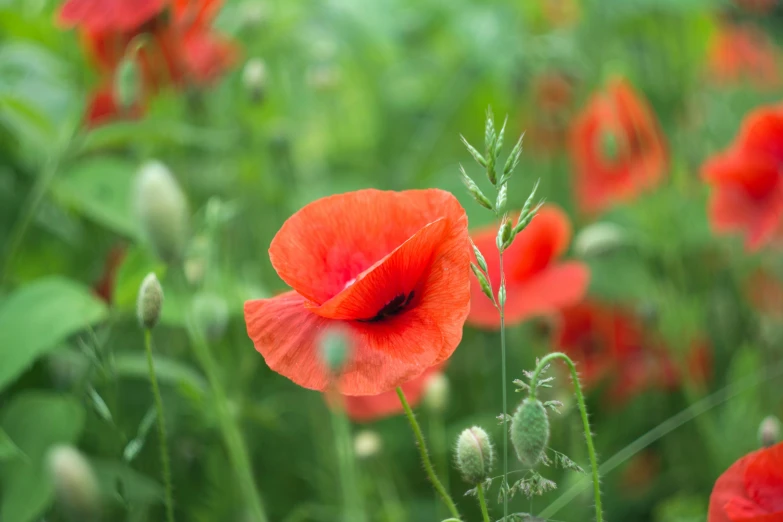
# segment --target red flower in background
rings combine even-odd
[[[773,274],[763,269],[759,269],[752,274],[746,283],[746,295],[750,303],[755,310],[765,315],[779,319],[783,318],[783,285],[779,279]]]
[[[576,362],[583,385],[589,389],[606,380],[610,380],[609,398],[618,405],[650,388],[671,389],[679,383],[677,371],[664,346],[646,333],[638,317],[618,307],[588,301],[563,310],[555,335],[554,344],[557,349],[566,353]]]
[[[93,4],[105,5],[95,0],[70,0],[61,7],[60,21],[79,28],[84,48],[101,75],[101,86],[92,94],[86,117],[87,125],[94,126],[120,118],[133,118],[141,115],[147,99],[166,86],[181,88],[186,85],[208,85],[232,64],[236,57],[236,50],[230,42],[212,32],[211,24],[222,3],[218,0],[174,0],[158,1],[146,0],[140,3],[112,0],[108,6],[95,9]],[[139,73],[141,89],[130,107],[123,107],[114,92],[123,60],[129,60]]]
[[[407,382],[448,358],[461,340],[462,328],[470,306],[470,249],[465,211],[452,194],[441,190],[381,191],[370,189],[327,197],[309,204],[288,219],[272,241],[269,258],[278,274],[294,290],[273,298],[245,302],[245,317],[250,337],[270,368],[306,388],[324,390],[330,383],[317,351],[322,333],[334,326],[347,330],[352,345],[351,356],[337,383],[340,392],[347,395],[372,395],[387,391]]]
[[[783,179],[780,172],[783,167],[783,106],[772,106],[758,109],[745,118],[737,138],[727,150],[712,157],[702,167],[703,178],[712,188],[708,212],[713,231],[720,234],[738,232],[745,236],[746,249],[752,251],[780,237],[783,212]]]
[[[710,73],[716,82],[723,84],[737,83],[744,80],[750,82],[758,88],[763,89],[774,89],[781,85],[780,76],[777,63],[778,59],[777,50],[766,34],[755,27],[723,24],[713,38],[710,45],[708,63]]]
[[[562,148],[567,143],[568,127],[571,117],[573,96],[574,90],[573,79],[560,72],[550,71],[535,78],[532,89],[532,115],[529,123],[524,126],[528,128],[526,136],[532,143],[532,151],[536,153],[548,153]]]
[[[637,95],[627,81],[621,79],[610,82],[605,91],[593,95],[587,105],[574,121],[570,142],[570,150],[574,168],[576,197],[580,208],[586,213],[598,213],[616,202],[632,200],[641,192],[658,184],[667,172],[667,154],[663,136],[650,106]]]
[[[352,396],[343,396],[343,405],[349,418],[357,422],[371,422],[404,412],[395,389],[376,395]],[[441,371],[442,366],[438,365],[429,369],[419,376],[405,383],[401,387],[405,393],[406,399],[412,408],[416,407],[422,398],[430,379]]]
[[[708,522],[783,522],[783,442],[773,446],[753,452],[741,458],[719,477],[715,484],[710,498]]]
[[[558,263],[557,259],[567,250],[571,236],[571,228],[568,218],[563,211],[552,205],[545,205],[504,253],[504,269],[506,277],[507,300],[505,306],[505,320],[508,325],[517,324],[532,316],[551,313],[580,301],[585,294],[589,281],[589,272],[586,265],[575,261]],[[472,232],[473,242],[485,258],[493,290],[496,296],[500,283],[499,256],[495,242],[497,227],[489,227]],[[472,299],[468,322],[478,326],[497,329],[500,325],[500,314],[491,302],[482,292],[479,283],[475,278],[471,278]]]

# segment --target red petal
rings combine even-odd
[[[366,320],[375,317],[384,306],[398,296],[408,296],[417,289],[418,284],[428,269],[441,244],[449,233],[448,222],[442,218],[425,226],[391,253],[358,276],[356,280],[335,296],[320,306],[311,304],[307,305],[314,313],[331,319],[352,320]]]
[[[183,39],[183,46],[184,58],[192,81],[200,85],[208,84],[223,73],[237,60],[238,50],[229,42],[217,35],[210,33],[205,30],[194,30],[188,32]]]
[[[369,189],[327,197],[309,204],[288,219],[274,238],[269,250],[272,263],[281,278],[306,298],[318,304],[324,303],[343,290],[347,284],[391,252],[424,226],[442,217],[448,217],[453,226],[467,221],[462,207],[450,193],[436,189],[396,192]]]
[[[767,513],[777,513],[783,519],[783,443],[779,443],[771,447],[758,451],[748,463],[744,476],[744,483],[750,497],[757,504]]]
[[[758,109],[745,118],[737,140],[737,147],[753,155],[769,156],[779,163],[783,161],[783,106],[772,106]]]
[[[67,27],[79,26],[84,29],[102,31],[106,30],[123,31],[132,31],[154,17],[164,9],[167,0],[68,0],[61,7],[58,17],[58,23]]]

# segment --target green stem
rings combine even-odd
[[[152,352],[151,333],[151,329],[145,329],[144,334],[145,346],[150,380],[156,408],[160,453],[165,491],[165,501],[167,521],[174,522],[173,499],[173,495],[171,474],[166,432],[163,413],[163,404],[156,376]]]
[[[480,482],[477,486],[477,494],[482,514],[483,518],[483,522],[490,522],[490,519],[486,504],[483,486]]]
[[[600,478],[596,455],[585,404],[584,398],[578,376],[574,363],[566,354],[560,352],[549,353],[538,364],[531,379],[530,392],[530,398],[535,399],[536,395],[538,380],[541,373],[550,361],[557,359],[563,360],[568,366],[570,370],[578,405],[582,420],[592,472],[592,477],[594,493],[594,499],[596,514],[596,522],[603,522],[600,486]]]
[[[346,520],[361,522],[366,520],[365,513],[361,503],[361,496],[358,489],[358,484],[350,434],[350,426],[346,414],[342,408],[334,408],[331,413],[335,438],[335,444],[337,452],[343,499],[344,516]]]
[[[507,401],[506,336],[505,331],[504,302],[498,302],[498,308],[500,316],[501,356],[501,374],[502,396],[503,432],[503,479],[501,485],[503,493],[503,504],[504,522],[508,516],[508,483],[507,479],[508,473],[508,433],[509,435],[507,414],[508,410]],[[499,253],[500,267],[500,288],[504,288],[505,284],[505,280],[503,260],[503,250],[501,249]]]
[[[401,387],[397,387],[396,391],[415,436],[421,459],[428,477],[433,486],[440,496],[454,518],[459,519],[460,515],[454,502],[438,478],[435,472],[429,456],[424,438],[420,427],[414,415]]]
[[[234,417],[228,407],[227,397],[216,370],[218,366],[207,344],[198,328],[193,323],[189,321],[188,329],[194,350],[196,356],[209,384],[214,400],[219,423],[223,438],[227,448],[232,465],[237,472],[239,484],[242,489],[250,510],[254,517],[254,522],[268,522],[261,497],[256,487],[248,453],[242,435]]]

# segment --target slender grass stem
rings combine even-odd
[[[498,307],[500,318],[501,352],[501,373],[503,428],[503,479],[501,485],[503,496],[503,506],[504,522],[508,516],[508,483],[507,479],[508,473],[508,421],[507,417],[508,411],[507,400],[507,371],[506,338],[505,325],[504,306],[504,302],[498,302]],[[505,278],[503,260],[503,252],[501,248],[499,253],[500,271],[500,288],[505,287]]]
[[[212,355],[209,347],[197,327],[189,320],[188,325],[188,331],[195,354],[206,377],[215,402],[216,411],[221,432],[229,454],[229,458],[235,471],[249,509],[254,518],[254,522],[268,522],[268,518],[264,509],[263,502],[256,486],[248,453],[238,425],[228,406],[227,396],[216,370],[218,366]]]
[[[333,408],[331,413],[337,453],[343,500],[343,506],[345,519],[360,522],[364,522],[366,518],[362,504],[356,474],[355,462],[353,457],[352,444],[350,433],[350,426],[346,414],[342,408]]]
[[[483,486],[480,482],[477,486],[477,494],[483,518],[483,522],[490,522],[489,514],[487,508]]]
[[[173,493],[170,464],[167,441],[167,437],[163,413],[163,405],[155,370],[152,351],[151,330],[145,328],[144,333],[145,347],[148,365],[150,381],[155,403],[157,418],[158,433],[162,470],[165,492],[165,503],[167,522],[174,522],[173,497]]]
[[[552,361],[556,359],[561,359],[567,364],[570,370],[578,406],[581,415],[588,451],[592,471],[592,475],[594,494],[594,501],[596,514],[595,518],[596,522],[602,522],[603,518],[600,488],[600,478],[598,465],[584,399],[578,376],[574,363],[566,354],[559,352],[555,352],[549,354],[540,360],[535,370],[531,379],[530,390],[530,395],[531,399],[535,399],[539,377],[544,368]]]
[[[432,465],[421,429],[416,419],[401,387],[397,387],[396,391],[409,422],[414,433],[419,451],[427,476],[454,518],[459,519],[460,517],[459,512],[454,502],[438,478]]]

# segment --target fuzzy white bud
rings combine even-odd
[[[445,374],[437,372],[428,379],[424,390],[423,403],[428,410],[435,412],[440,412],[444,411],[448,403],[450,387],[449,381]]]
[[[154,273],[150,273],[144,279],[141,284],[137,298],[137,316],[140,326],[146,329],[150,329],[157,325],[161,314],[164,296],[162,288],[159,281]]]
[[[52,447],[47,456],[47,465],[58,502],[64,510],[75,520],[89,520],[94,519],[98,516],[100,509],[100,494],[97,480],[87,459],[75,447],[64,445]]]
[[[626,234],[623,228],[613,223],[604,222],[590,225],[579,232],[576,237],[574,243],[574,250],[577,256],[584,258],[599,256],[625,244],[626,240]]]
[[[382,440],[380,436],[377,432],[369,430],[364,430],[357,433],[354,438],[354,451],[357,458],[362,459],[370,458],[376,455],[381,451],[382,445]]]
[[[770,415],[763,419],[759,426],[758,434],[759,442],[762,447],[770,447],[780,441],[781,427],[780,421],[774,416]]]
[[[251,58],[246,63],[242,72],[242,81],[245,88],[253,101],[258,102],[262,100],[266,89],[268,73],[265,62],[259,58]]]

